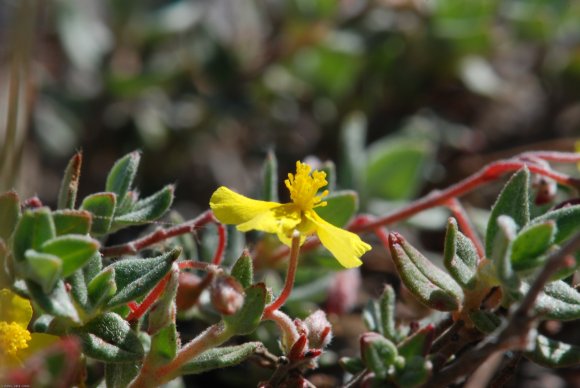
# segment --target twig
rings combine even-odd
[[[290,259],[284,287],[277,299],[268,305],[265,309],[264,314],[267,315],[272,312],[280,308],[285,302],[289,296],[292,290],[294,283],[295,276],[297,268],[298,260],[300,249],[300,236],[299,232],[295,231],[292,236],[292,245],[290,255]]]
[[[512,378],[516,371],[519,363],[522,357],[522,352],[516,352],[511,355],[508,361],[498,373],[491,381],[488,386],[490,388],[501,388],[505,386],[508,381]]]

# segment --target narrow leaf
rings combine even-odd
[[[20,217],[20,203],[18,195],[13,190],[12,191],[0,194],[0,240],[8,241],[16,226]]]
[[[107,178],[105,191],[115,193],[119,199],[123,199],[132,185],[134,179],[139,165],[141,156],[137,150],[126,155],[115,163],[109,173]]]
[[[31,281],[26,281],[26,285],[31,298],[47,313],[57,317],[67,318],[75,322],[79,322],[79,317],[77,311],[71,301],[63,281],[59,280],[50,293],[45,293],[41,286]]]
[[[178,280],[179,276],[179,268],[175,265],[173,265],[168,280],[162,293],[152,307],[149,314],[148,327],[147,332],[151,335],[153,335],[167,326],[175,323],[176,308],[175,301],[177,290],[179,284]]]
[[[174,189],[174,185],[168,185],[161,190],[147,198],[138,201],[130,212],[114,218],[114,229],[118,229],[124,226],[141,224],[153,221],[162,216],[170,207],[173,201]]]
[[[266,288],[263,283],[259,283],[247,288],[244,303],[238,312],[233,315],[227,316],[222,316],[228,330],[240,335],[244,335],[249,334],[255,330],[259,324],[265,307],[266,299]]]
[[[58,196],[58,209],[73,209],[75,206],[80,176],[82,161],[82,152],[79,151],[71,158],[65,170],[61,183]]]
[[[174,321],[164,327],[151,337],[151,343],[150,350],[148,354],[146,364],[153,366],[160,366],[165,364],[176,356],[178,348],[178,335]]]
[[[62,272],[64,277],[68,277],[74,272],[85,265],[88,261],[97,251],[99,247],[99,243],[95,240],[87,236],[77,235],[65,235],[50,240],[46,242],[41,246],[40,251],[46,253],[54,255],[58,257],[62,260]]]
[[[463,292],[460,286],[447,274],[433,264],[418,251],[407,242],[402,236],[397,233],[391,233],[389,236],[389,243],[392,256],[402,281],[415,297],[424,304],[434,309],[442,311],[453,311],[459,309],[463,300]]]
[[[431,362],[422,357],[413,357],[405,363],[405,367],[402,373],[396,375],[395,381],[399,387],[421,387],[426,383],[431,376],[433,367]]]
[[[261,342],[248,342],[240,345],[214,348],[203,353],[186,364],[180,369],[180,373],[185,375],[190,374],[199,374],[211,370],[224,368],[236,365],[244,361],[253,355],[257,350],[264,348]]]
[[[527,168],[523,168],[513,175],[504,187],[492,208],[491,214],[488,222],[486,236],[486,255],[491,258],[494,243],[498,230],[497,218],[503,215],[510,216],[515,222],[519,229],[526,225],[530,221],[529,202],[530,195],[529,190],[530,175]]]
[[[496,233],[491,257],[494,262],[497,276],[503,287],[513,293],[517,291],[520,286],[520,282],[519,278],[512,268],[511,260],[512,244],[516,234],[517,226],[512,218],[508,216],[502,215],[496,219],[498,226],[498,233]]]
[[[433,325],[429,324],[416,332],[398,345],[398,354],[407,359],[416,356],[426,356],[429,352],[435,336],[435,329]]]
[[[115,278],[117,286],[117,292],[114,297],[110,300],[107,306],[112,307],[120,305],[136,299],[148,293],[170,270],[173,262],[179,257],[181,249],[175,249],[167,253],[153,258],[143,259],[127,259],[111,264],[108,268],[113,268],[115,271]]]
[[[519,271],[534,268],[542,264],[545,260],[545,255],[552,244],[556,233],[555,221],[549,220],[545,222],[533,224],[521,231],[515,238],[512,245],[511,260],[514,270]]]
[[[395,315],[396,297],[394,289],[389,285],[385,285],[385,289],[378,302],[380,311],[380,319],[383,335],[394,343],[398,343],[401,339],[401,333],[397,329],[395,323]]]
[[[102,265],[100,254],[97,252],[89,259],[85,266],[75,272],[70,276],[67,279],[71,286],[71,294],[75,301],[79,305],[88,313],[92,310],[92,305],[89,299],[88,290],[88,285],[93,278],[101,271]]]
[[[534,307],[535,312],[546,319],[571,320],[580,318],[580,293],[563,281],[559,280],[547,284],[536,300]],[[525,294],[529,288],[528,284],[523,283],[520,292]]]
[[[87,288],[88,298],[92,306],[98,307],[106,303],[117,291],[117,286],[115,280],[115,272],[114,268],[108,268],[96,276],[88,283]]]
[[[531,225],[543,223],[550,220],[556,222],[556,234],[554,238],[554,244],[560,244],[577,232],[580,228],[580,222],[577,221],[580,219],[580,205],[574,205],[565,207],[552,211],[546,213],[532,220]]]
[[[138,373],[141,369],[141,361],[135,361],[133,362],[109,363],[105,363],[105,380],[107,388],[125,388],[129,386],[132,380],[136,377]]]
[[[138,337],[127,322],[117,314],[108,312],[95,318],[82,327],[74,330],[74,331],[81,339],[83,346],[83,350],[86,355],[97,360],[107,362],[124,362],[141,360],[143,356],[144,352],[142,345]]]
[[[108,233],[111,226],[112,220],[116,205],[117,198],[116,194],[108,192],[98,193],[87,196],[83,201],[81,208],[88,211],[93,214],[92,221],[91,234],[99,236]]]
[[[498,328],[501,323],[501,319],[496,315],[492,312],[480,310],[476,310],[469,313],[469,317],[475,325],[476,328],[481,332],[486,334],[490,334]]]
[[[90,232],[92,220],[92,216],[90,212],[82,210],[60,210],[52,213],[57,236],[60,236],[70,234],[79,234],[84,235]]]
[[[278,202],[278,166],[277,159],[273,151],[269,151],[263,164],[262,169],[262,193],[261,198],[266,201]]]
[[[380,335],[375,333],[366,333],[361,336],[361,347],[362,359],[368,369],[375,373],[376,377],[381,380],[384,380],[387,376],[389,369],[393,366],[398,353],[396,347],[392,342]]]
[[[367,123],[366,116],[361,112],[355,112],[348,115],[342,125],[340,132],[340,142],[342,166],[339,176],[342,187],[360,190],[363,186],[363,170],[366,164],[366,157],[365,148],[367,129]]]
[[[447,228],[444,251],[444,264],[451,275],[464,289],[472,289],[475,287],[478,258],[477,252],[471,240],[461,233],[458,229],[457,223],[455,219],[451,217],[448,220]]]
[[[231,275],[241,284],[244,289],[250,287],[253,282],[253,262],[247,250],[244,250],[241,256],[236,262],[233,267],[231,271]]]

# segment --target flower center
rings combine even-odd
[[[286,186],[290,192],[290,196],[293,203],[303,211],[308,211],[319,206],[326,206],[327,202],[321,200],[322,198],[328,195],[328,190],[324,190],[319,196],[316,195],[319,189],[327,185],[326,176],[325,172],[315,170],[310,174],[312,168],[308,165],[298,161],[296,164],[296,175],[288,173],[288,179],[284,181]]]
[[[31,338],[30,332],[18,324],[14,322],[9,323],[0,321],[0,352],[2,352],[13,356],[22,349],[26,349]]]

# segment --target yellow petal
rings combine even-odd
[[[18,356],[23,361],[37,353],[49,347],[59,341],[60,337],[44,333],[31,333],[31,339],[28,343],[28,347],[19,351]]]
[[[13,322],[17,323],[25,329],[28,325],[33,313],[30,301],[19,296],[8,289],[2,289],[0,292],[0,321],[9,322],[7,323]]]
[[[266,210],[244,223],[239,224],[237,228],[241,231],[259,230],[269,233],[273,233],[284,236],[290,236],[299,223],[302,221],[301,216],[301,212],[292,204],[287,204],[283,205],[279,205],[274,208]]]
[[[237,193],[221,185],[213,194],[210,200],[210,206],[216,218],[221,222],[225,224],[242,224],[251,220],[263,213],[280,205],[279,203],[262,201],[251,199]]]
[[[371,249],[371,246],[362,241],[359,236],[355,234],[337,227],[324,220],[313,211],[305,213],[306,217],[314,223],[316,227],[316,232],[323,245],[332,253],[342,266],[349,268],[360,266],[362,262],[359,258],[366,252]]]

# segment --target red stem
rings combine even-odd
[[[291,292],[294,284],[295,276],[297,267],[298,259],[300,248],[300,236],[298,232],[294,232],[294,234],[292,237],[292,244],[290,254],[290,259],[284,287],[277,299],[267,306],[264,311],[264,315],[268,316],[269,314],[278,309],[284,304]]]
[[[226,241],[226,229],[224,225],[216,220],[216,224],[218,229],[218,245],[211,263],[215,264],[213,265],[218,265],[221,263],[225,249]]]
[[[467,215],[465,210],[460,201],[456,198],[452,198],[447,201],[447,206],[453,214],[457,221],[459,226],[462,231],[473,243],[477,251],[479,257],[482,258],[485,256],[485,253],[482,241],[481,241]]]
[[[146,297],[136,310],[131,312],[128,316],[126,320],[129,321],[134,321],[140,319],[145,313],[159,297],[163,291],[170,278],[171,273],[169,273],[163,277],[163,278],[155,287]],[[129,303],[134,303],[133,301]]]
[[[208,210],[195,219],[167,229],[159,229],[150,234],[132,242],[102,248],[101,252],[103,256],[118,256],[126,254],[134,254],[138,252],[142,249],[160,242],[166,239],[187,233],[190,233],[215,220],[212,212]]]

